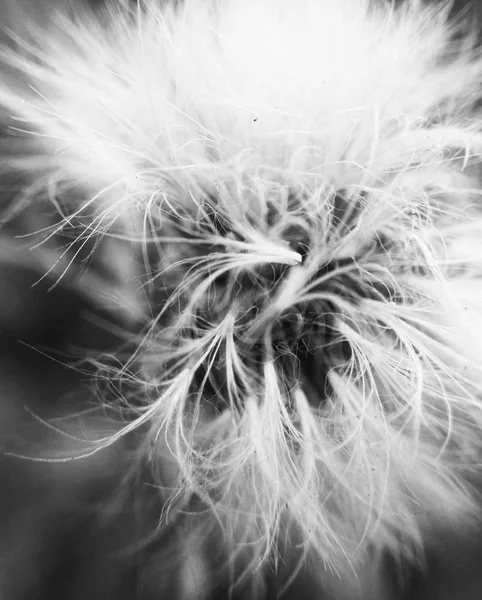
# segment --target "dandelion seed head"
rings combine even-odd
[[[17,141],[4,168],[20,172],[39,184],[26,188],[26,204],[50,201],[60,216],[42,238],[44,246],[63,235],[69,240],[58,260],[61,280],[88,247],[104,257],[107,243],[114,280],[137,282],[127,299],[140,324],[119,359],[99,365],[99,376],[116,384],[104,402],[124,416],[117,433],[99,441],[100,449],[136,432],[135,465],[148,465],[159,496],[160,523],[189,517],[195,531],[219,531],[236,579],[279,560],[293,539],[302,557],[314,557],[335,572],[345,572],[386,551],[401,559],[420,560],[424,532],[435,520],[462,521],[474,515],[475,501],[464,476],[477,466],[480,444],[480,313],[480,210],[475,166],[480,162],[482,138],[478,108],[482,62],[473,47],[473,35],[457,46],[447,7],[431,8],[414,1],[395,7],[352,0],[255,1],[187,2],[177,7],[140,2],[137,9],[109,7],[102,26],[57,15],[55,35],[45,41],[33,24],[12,50],[2,50],[3,61],[18,72],[18,81],[0,84],[0,103]]]

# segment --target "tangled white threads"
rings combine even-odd
[[[29,181],[27,201],[52,200],[61,218],[53,232],[74,230],[77,238],[64,255],[75,261],[75,247],[105,236],[129,246],[137,259],[145,328],[129,361],[103,372],[124,383],[132,419],[103,446],[142,426],[147,430],[137,458],[151,461],[170,516],[187,508],[192,497],[201,499],[224,530],[231,557],[240,553],[248,565],[269,562],[292,538],[335,570],[356,562],[366,548],[414,557],[420,548],[422,529],[430,518],[465,519],[474,510],[474,500],[462,481],[478,460],[481,427],[480,248],[481,212],[476,168],[482,146],[479,110],[482,64],[470,33],[456,43],[456,28],[448,22],[449,6],[429,7],[413,0],[394,8],[390,3],[353,0],[187,0],[176,7],[144,1],[133,9],[112,4],[102,26],[90,19],[56,16],[49,38],[33,27],[2,58],[17,75],[0,85],[0,98],[15,144],[4,170],[18,172]],[[174,461],[176,474],[163,481],[162,464]]]

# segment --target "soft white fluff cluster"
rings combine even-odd
[[[2,53],[7,74],[0,86],[0,103],[11,138],[3,147],[2,172],[16,173],[26,182],[18,202],[29,205],[50,200],[57,217],[44,236],[74,236],[57,255],[56,264],[74,265],[82,247],[109,248],[105,261],[129,292],[115,301],[142,320],[143,328],[98,373],[113,380],[123,421],[117,434],[99,441],[96,450],[137,429],[135,460],[150,463],[160,492],[159,513],[169,521],[200,500],[192,527],[219,526],[236,574],[274,560],[292,544],[337,571],[357,564],[367,552],[389,551],[414,559],[421,549],[423,530],[435,519],[466,520],[477,503],[465,482],[479,461],[482,421],[480,395],[482,380],[482,224],[478,170],[482,146],[481,96],[482,60],[474,47],[474,35],[448,21],[449,6],[350,0],[189,0],[171,5],[158,0],[111,4],[100,18],[57,13],[47,31],[29,23]]]

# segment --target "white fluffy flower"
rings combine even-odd
[[[58,214],[52,233],[75,231],[75,240],[58,259],[74,265],[77,248],[105,239],[129,249],[120,255],[136,278],[136,309],[144,328],[129,341],[117,363],[100,366],[99,377],[111,377],[120,391],[116,402],[126,421],[115,436],[99,441],[96,451],[137,429],[136,465],[149,461],[159,490],[159,514],[168,521],[201,502],[191,519],[193,531],[220,527],[236,580],[260,564],[275,562],[290,546],[340,572],[384,551],[415,560],[421,551],[424,530],[438,519],[467,521],[477,503],[466,482],[480,460],[482,363],[481,308],[482,227],[478,166],[482,149],[482,123],[479,112],[482,66],[472,35],[448,20],[449,6],[427,6],[415,0],[393,7],[391,3],[356,0],[187,0],[174,6],[163,2],[111,3],[98,22],[81,13],[74,17],[56,13],[47,31],[29,23],[1,54],[9,73],[0,85],[0,103],[12,140],[4,144],[2,173],[17,173],[26,183],[21,201],[30,205],[50,199]],[[120,274],[118,253],[110,251],[105,262]]]

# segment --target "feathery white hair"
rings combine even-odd
[[[282,556],[290,544],[340,573],[385,550],[412,561],[421,554],[424,529],[438,519],[467,521],[476,511],[477,501],[467,482],[480,461],[482,357],[481,314],[482,225],[478,167],[482,150],[481,90],[482,64],[473,33],[450,21],[450,4],[348,0],[189,0],[171,5],[157,1],[110,2],[100,18],[55,10],[47,28],[27,22],[2,51],[5,76],[0,86],[0,104],[9,138],[3,141],[2,174],[16,174],[25,184],[16,201],[21,208],[51,200],[58,215],[43,237],[76,234],[55,260],[58,278],[76,266],[76,254],[85,244],[114,244],[105,260],[124,286],[136,292],[116,301],[128,312],[134,308],[143,325],[118,356],[131,355],[100,367],[99,378],[111,378],[119,392],[117,404],[124,421],[115,435],[97,441],[96,451],[138,429],[136,464],[150,463],[159,493],[159,513],[168,521],[190,509],[195,498],[207,509],[191,516],[192,528],[219,527],[237,578]],[[130,279],[122,281],[122,261],[129,262]]]

